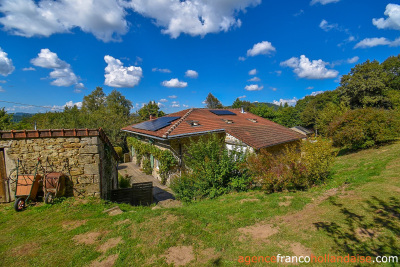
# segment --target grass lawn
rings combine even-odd
[[[332,179],[325,184],[305,192],[294,192],[267,194],[259,191],[229,194],[213,200],[206,200],[176,208],[153,210],[149,207],[132,207],[128,205],[118,205],[125,212],[114,217],[102,212],[106,209],[116,205],[94,199],[67,199],[51,206],[40,204],[27,208],[24,212],[16,213],[10,204],[0,205],[0,266],[112,266],[163,266],[185,264],[192,266],[244,266],[237,261],[241,256],[310,255],[361,255],[365,256],[386,255],[400,255],[400,142],[389,145],[340,156],[336,159]],[[258,263],[251,266],[263,266],[267,263]]]

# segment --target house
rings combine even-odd
[[[311,137],[314,133],[313,131],[308,129],[301,126],[297,126],[290,128],[290,129],[303,135],[304,138],[309,137]]]
[[[122,131],[126,132],[144,142],[148,142],[161,149],[169,149],[179,161],[180,166],[184,165],[183,160],[183,156],[185,152],[185,146],[200,136],[210,133],[216,133],[225,139],[226,146],[229,151],[236,147],[240,147],[242,151],[255,152],[261,149],[266,149],[272,152],[280,150],[283,145],[301,140],[304,136],[278,124],[240,109],[215,110],[198,108],[192,108],[173,113],[163,117],[132,125],[123,128]],[[151,165],[153,169],[152,175],[160,179],[158,171],[158,161],[151,156]],[[133,162],[137,163],[134,152],[132,148],[132,150]]]
[[[37,130],[15,131],[0,131],[0,202],[9,202],[14,200],[15,183],[11,182],[16,178],[16,169],[19,164],[18,173],[34,174],[37,164],[39,158],[40,160],[39,174],[42,176],[45,168],[47,172],[60,172],[64,173],[68,176],[67,187],[67,194],[72,195],[79,195],[99,196],[104,199],[108,199],[111,189],[117,188],[118,184],[118,175],[117,170],[118,156],[110,142],[102,129],[59,129],[55,130]]]

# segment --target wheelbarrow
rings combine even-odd
[[[53,173],[48,173],[45,177],[43,183],[43,189],[45,197],[44,203],[49,204],[53,204],[54,200],[55,197],[59,197],[64,196],[65,192],[65,185],[66,175],[62,173],[58,172],[51,172]]]
[[[39,187],[39,181],[40,183],[42,177],[38,174],[34,175],[24,174],[22,175],[17,175],[16,182],[16,187],[14,208],[17,212],[22,211],[25,207],[28,201],[35,200]]]

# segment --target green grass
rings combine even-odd
[[[325,184],[303,192],[293,192],[266,194],[260,191],[230,194],[211,200],[205,200],[178,208],[152,210],[151,207],[132,207],[128,205],[118,205],[125,213],[115,216],[109,216],[102,211],[116,205],[93,199],[66,199],[51,206],[40,204],[29,207],[22,212],[16,213],[10,204],[0,205],[0,266],[79,266],[90,265],[93,261],[105,259],[110,255],[118,254],[115,266],[168,266],[165,256],[169,248],[180,246],[193,246],[195,260],[188,264],[192,266],[238,266],[238,256],[252,255],[261,256],[282,254],[293,255],[291,244],[299,244],[315,255],[323,255],[327,253],[334,255],[400,255],[399,237],[400,233],[400,142],[389,145],[339,156],[335,163],[331,179]],[[262,240],[245,236],[237,229],[256,225],[273,225],[279,232]],[[101,235],[92,245],[78,244],[73,240],[76,235],[97,232]],[[99,246],[116,237],[121,237],[123,242],[103,253],[98,251]],[[87,222],[74,229],[65,228],[66,223],[83,221]],[[368,237],[360,235],[360,229],[367,229],[374,236]],[[117,225],[115,224],[129,219],[127,223]],[[279,206],[286,201],[290,206]],[[264,264],[252,264],[252,266],[263,266]]]

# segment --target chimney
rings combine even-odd
[[[153,120],[157,118],[154,116],[154,115],[150,114],[150,118],[148,119]]]
[[[241,108],[241,113],[245,113],[244,110],[243,105]]]

